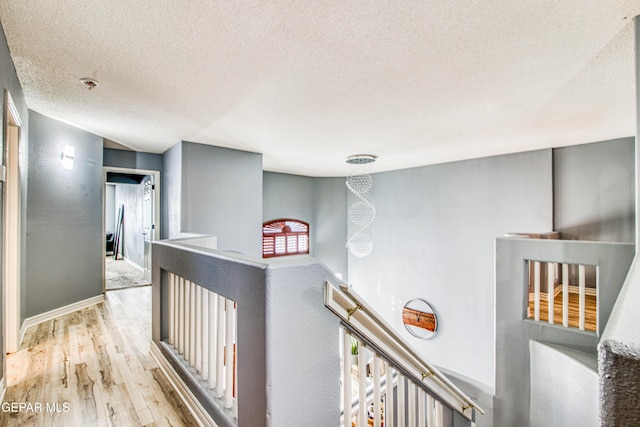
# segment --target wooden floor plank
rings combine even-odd
[[[0,412],[0,426],[191,426],[197,424],[177,397],[149,353],[151,334],[151,286],[106,292],[105,302],[32,327],[26,332],[23,345],[19,351],[7,357],[7,391],[3,402],[31,405],[32,410]]]
[[[596,331],[597,319],[597,297],[593,295],[585,295],[585,330],[590,331]],[[570,327],[574,328],[578,328],[579,324],[579,295],[574,293],[569,293],[569,300],[568,304],[569,312],[568,318]],[[563,325],[563,296],[561,291],[554,297],[554,324]],[[548,322],[549,317],[548,310],[548,300],[541,298],[540,303],[540,321]],[[533,319],[534,305],[533,299],[530,295],[528,310],[528,318]]]

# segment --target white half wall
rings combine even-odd
[[[596,356],[555,345],[541,343],[533,340],[530,343],[530,427],[563,427],[570,426],[595,427],[600,425],[599,420],[598,369]]]

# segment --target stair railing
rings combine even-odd
[[[349,362],[351,335],[355,335],[359,346],[363,344],[372,351],[373,357],[372,362],[374,396],[373,401],[373,425],[394,425],[394,420],[400,426],[405,424],[405,418],[410,421],[416,417],[420,418],[420,426],[426,420],[428,426],[442,426],[442,405],[446,406],[473,423],[477,413],[484,414],[484,410],[416,351],[348,285],[335,286],[327,282],[325,290],[325,305],[342,320],[343,327],[347,330],[343,337],[343,426],[352,426],[351,400],[351,374],[348,368]],[[384,422],[378,420],[383,411],[380,405],[380,391],[375,391],[381,384],[379,359],[386,370],[386,387],[384,393],[388,397],[394,394],[396,406],[386,405]],[[360,427],[369,423],[365,406],[366,399],[360,398],[362,400],[357,411],[356,426]],[[368,363],[364,351],[358,351],[358,372],[362,373],[364,365]],[[391,390],[392,368],[398,377],[395,395]],[[365,396],[364,382],[359,381],[360,396]]]

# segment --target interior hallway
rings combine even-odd
[[[106,292],[105,302],[27,329],[22,348],[16,353],[8,356],[7,377],[7,389],[0,417],[0,426],[191,426],[196,424],[149,354],[151,334],[151,286]],[[12,403],[31,404],[23,408],[7,406]]]

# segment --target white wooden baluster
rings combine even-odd
[[[422,387],[418,387],[418,424],[417,422],[418,427],[426,427],[426,398],[424,389]]]
[[[562,280],[563,288],[562,292],[563,292],[563,327],[569,327],[569,283],[569,265],[565,263],[562,266],[562,275],[563,279]]]
[[[427,394],[426,404],[427,418],[427,427],[434,427],[434,409],[433,404],[434,402],[432,396],[429,394]]]
[[[415,427],[415,403],[416,397],[415,393],[416,389],[415,385],[412,381],[408,381],[408,390],[407,397],[408,405],[407,403],[408,415],[408,426]]]
[[[201,375],[203,380],[208,380],[209,364],[209,296],[210,292],[206,289],[202,287],[202,298],[201,302],[202,320],[201,318],[202,326],[201,334],[202,346],[202,368]]]
[[[235,345],[234,349],[234,364],[233,366],[234,370],[233,387],[233,391],[234,401],[233,399],[235,417],[237,420],[238,414],[238,391],[237,387],[238,387],[237,375],[238,371],[237,366],[238,353],[237,338],[237,304],[234,303],[233,318],[233,323],[234,341],[233,339]]]
[[[553,263],[548,263],[547,266],[548,273],[547,278],[547,285],[548,307],[548,322],[553,325],[554,321],[554,307],[555,285],[555,269]]]
[[[540,262],[534,260],[534,320],[539,322],[540,318]]]
[[[373,362],[373,405],[374,427],[382,427],[380,422],[381,418],[381,387],[380,380],[381,382],[380,369],[380,360],[374,351]]]
[[[398,427],[403,427],[406,425],[405,420],[405,410],[406,406],[405,395],[405,378],[402,374],[398,373],[397,376],[397,391],[398,397],[397,404],[396,408],[398,412]]]
[[[208,387],[211,389],[215,389],[216,385],[217,373],[218,338],[217,332],[218,310],[218,300],[219,296],[215,293],[211,292],[209,296],[209,328],[210,338],[209,361],[208,366],[209,364]]]
[[[199,285],[195,285],[195,292],[195,335],[194,339],[195,343],[194,366],[197,372],[202,372],[202,292],[203,288]]]
[[[175,310],[175,329],[174,327],[175,339],[174,346],[176,351],[180,352],[179,347],[180,349],[180,292],[181,288],[180,283],[180,278],[177,276],[175,276],[174,285],[175,283],[175,302],[174,306]]]
[[[170,273],[173,277],[173,299],[171,303],[170,309],[173,313],[173,340],[172,344],[177,351],[178,345],[178,309],[179,287],[179,279],[175,274]]]
[[[362,341],[358,340],[358,370],[359,388],[358,399],[359,403],[358,410],[358,419],[357,426],[366,426],[367,424],[366,392],[366,347]]]
[[[185,291],[184,322],[185,326],[184,349],[184,358],[188,363],[190,359],[191,337],[190,307],[191,295],[191,282],[185,279]]]
[[[189,357],[188,361],[191,366],[195,366],[195,362],[196,336],[196,295],[196,289],[197,285],[190,281],[190,302],[189,306],[190,320],[189,318],[190,326],[190,333],[189,338],[190,342]]]
[[[393,415],[395,411],[394,408],[396,407],[393,403],[393,371],[391,365],[385,361],[386,375],[386,385],[385,408],[385,418],[384,427],[394,427],[394,422]]]
[[[585,301],[586,287],[585,289],[586,283],[586,273],[584,265],[579,265],[579,330],[585,330]]]
[[[179,293],[178,304],[179,312],[178,319],[179,325],[178,330],[179,334],[178,345],[178,350],[180,354],[184,355],[185,333],[185,294],[185,287],[184,278],[180,277],[179,280]]]
[[[344,410],[343,427],[351,427],[352,419],[352,412],[351,401],[352,397],[351,386],[352,382],[351,371],[352,362],[351,343],[352,338],[348,331],[342,328],[343,336],[343,376],[342,380],[343,388],[343,406]]]
[[[435,411],[436,427],[444,427],[443,414],[443,408],[442,404],[438,401],[436,401],[435,404]]]
[[[227,299],[226,304],[225,333],[225,384],[224,405],[226,409],[231,409],[233,405],[233,394],[234,362],[234,301]]]
[[[218,296],[217,319],[217,346],[216,353],[217,351],[216,366],[216,387],[215,396],[218,398],[222,398],[224,394],[224,357],[225,335],[225,298],[219,295]]]
[[[168,338],[169,344],[175,346],[174,325],[174,321],[175,321],[173,309],[174,309],[174,297],[175,299],[173,283],[174,277],[173,273],[168,273],[168,289],[169,293],[168,300]]]

